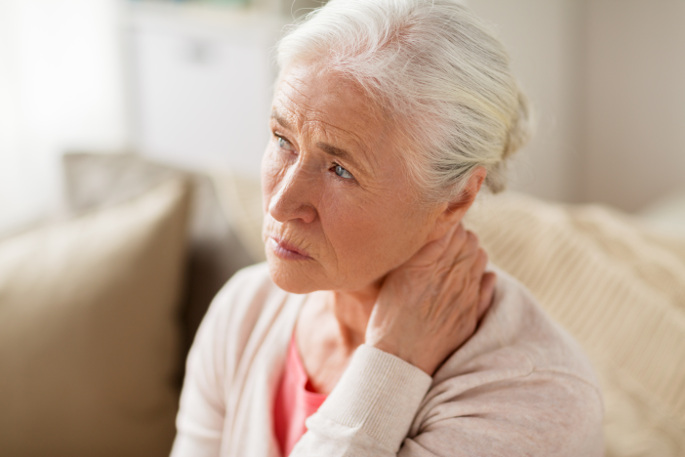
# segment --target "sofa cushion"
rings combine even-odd
[[[97,208],[105,208],[144,192],[165,179],[182,177],[190,183],[192,190],[188,240],[189,249],[186,272],[186,291],[181,305],[184,328],[183,346],[186,351],[190,346],[196,330],[211,300],[224,283],[239,269],[256,261],[235,234],[231,212],[222,211],[214,184],[207,174],[154,161],[129,153],[103,153],[73,152],[64,155],[63,160],[65,188],[65,206],[68,213],[73,215]]]
[[[189,194],[184,181],[172,180],[161,184],[137,198],[58,225],[41,228],[0,242],[0,441],[3,455],[24,456],[168,456],[174,433],[174,418],[177,407],[179,359],[178,305],[182,282]]]
[[[252,258],[261,261],[266,261],[264,243],[262,239],[262,229],[263,213],[260,180],[247,176],[242,176],[220,170],[212,170],[209,175],[216,190],[221,209],[230,219],[231,225],[242,244],[250,254]]]
[[[608,457],[672,457],[685,455],[685,237],[671,237],[651,231],[639,221],[601,206],[548,204],[533,198],[510,194],[485,199],[470,212],[468,225],[478,234],[492,261],[515,276],[533,292],[550,315],[572,333],[587,350],[599,374],[605,398],[605,438]]]

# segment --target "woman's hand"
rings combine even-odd
[[[384,281],[366,329],[366,343],[399,357],[432,375],[445,359],[465,342],[474,332],[479,321],[491,303],[496,279],[494,273],[484,271],[487,263],[487,255],[479,246],[476,236],[459,224],[440,239],[427,244],[403,265],[388,274]]]

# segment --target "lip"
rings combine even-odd
[[[268,239],[268,243],[271,250],[277,257],[287,260],[305,260],[311,258],[306,252],[289,243],[271,235]]]

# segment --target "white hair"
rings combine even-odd
[[[407,170],[431,199],[455,198],[474,169],[482,165],[488,172],[485,184],[495,193],[505,188],[505,164],[508,157],[526,142],[529,136],[529,117],[527,101],[510,72],[508,56],[502,45],[481,21],[456,0],[331,0],[323,7],[312,12],[280,40],[277,53],[278,64],[282,70],[293,64],[315,62],[342,74],[357,82],[399,128],[398,132],[415,153],[406,156]]]

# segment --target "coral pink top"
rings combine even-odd
[[[305,420],[316,411],[326,398],[326,395],[315,392],[309,380],[298,352],[294,334],[289,347],[284,371],[277,387],[274,406],[274,431],[282,456],[288,456],[295,445],[306,431]]]

